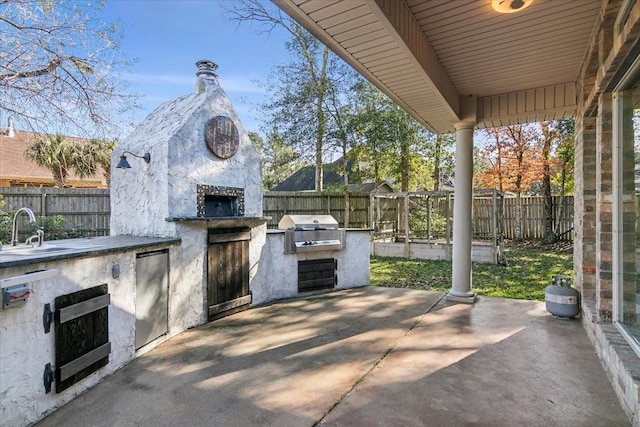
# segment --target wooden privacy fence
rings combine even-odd
[[[13,211],[25,206],[30,207],[37,216],[62,216],[65,222],[65,231],[71,234],[82,234],[90,236],[108,235],[110,211],[109,190],[103,189],[70,189],[5,187],[0,189],[0,194],[5,202],[4,211]],[[340,226],[344,226],[345,195],[310,192],[265,192],[263,202],[263,215],[270,218],[267,224],[269,228],[275,228],[284,214],[329,214],[335,217]],[[540,197],[522,197],[522,238],[527,239],[540,239],[544,237],[544,200]],[[370,228],[373,223],[370,217],[370,193],[351,193],[349,199],[349,228]],[[561,208],[561,197],[554,197],[554,223],[558,224],[558,233],[563,233],[562,240],[571,241],[573,237],[573,197],[567,196]],[[516,198],[505,196],[502,220],[502,230],[505,238],[512,239],[516,237]],[[486,213],[490,210],[482,208],[482,203],[492,203],[489,199],[482,200],[476,199],[474,203],[474,229],[485,229],[488,219]],[[389,221],[394,222],[396,215],[391,215]]]
[[[345,196],[324,194],[319,192],[265,192],[263,198],[263,215],[270,218],[267,224],[268,228],[278,228],[278,223],[283,215],[304,214],[330,214],[337,220],[341,227],[344,227],[345,219]],[[370,227],[369,212],[370,197],[369,193],[349,193],[349,228],[365,228]]]
[[[110,202],[108,189],[75,189],[41,188],[3,187],[0,192],[6,205],[1,210],[8,211],[14,211],[22,207],[29,207],[37,217],[46,217],[61,216],[64,221],[64,231],[72,236],[78,235],[87,236],[100,236],[109,235],[110,219]]]
[[[544,238],[544,221],[545,217],[544,208],[544,198],[535,196],[521,198],[522,208],[522,238],[530,240],[536,240]],[[573,231],[574,201],[573,196],[566,196],[563,203],[561,196],[554,196],[552,204],[553,208],[553,220],[557,227],[556,235],[557,233],[562,241],[573,241]],[[504,204],[504,237],[508,239],[512,239],[516,238],[517,199],[514,197],[505,197]]]

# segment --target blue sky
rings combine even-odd
[[[288,36],[285,31],[277,28],[268,36],[259,33],[261,28],[255,23],[238,24],[227,17],[222,4],[230,0],[108,0],[101,16],[106,22],[117,22],[125,34],[122,49],[128,59],[136,59],[135,63],[122,77],[129,83],[129,91],[142,95],[140,102],[143,108],[135,116],[135,121],[139,123],[162,102],[193,92],[195,84],[195,62],[203,58],[218,63],[219,82],[233,104],[245,128],[249,131],[259,131],[259,113],[255,107],[265,99],[265,92],[255,81],[266,82],[274,64],[286,62],[285,42]]]

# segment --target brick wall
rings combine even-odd
[[[598,103],[598,115],[596,121],[596,233],[596,310],[598,319],[611,319],[613,311],[612,293],[613,279],[613,242],[612,238],[613,204],[613,174],[612,103],[612,93],[605,93],[600,95]]]
[[[614,196],[613,175],[614,155],[617,149],[613,136],[613,112],[614,98],[612,91],[628,67],[638,55],[640,44],[640,1],[633,5],[623,26],[616,29],[614,25],[622,4],[621,0],[603,1],[599,25],[595,30],[577,82],[578,106],[576,118],[574,219],[575,223],[574,264],[575,284],[582,292],[582,323],[591,339],[625,411],[635,425],[640,425],[640,391],[639,384],[640,360],[620,329],[612,321],[613,308],[614,274],[613,220],[615,214],[622,210],[624,280],[629,282],[634,295],[622,295],[626,302],[635,306],[636,254],[635,248],[636,206],[631,195],[635,190],[634,186],[628,187],[629,197],[623,194],[621,202]],[[633,147],[625,147],[621,154],[625,162],[633,162]],[[624,163],[625,174],[633,172],[633,164]],[[633,136],[626,135],[625,141],[633,141]],[[633,177],[625,177],[625,182],[632,181]]]
[[[595,307],[596,293],[596,212],[595,206],[596,170],[596,117],[584,117],[579,115],[576,119],[575,152],[575,164],[574,168],[575,180],[574,220],[575,227],[574,244],[574,281],[577,288],[581,290],[583,299],[592,300]]]

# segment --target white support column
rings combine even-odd
[[[473,191],[472,187],[473,171],[473,133],[476,122],[461,122],[455,125],[456,133],[456,144],[454,193],[452,275],[452,286],[447,296],[447,300],[469,303],[475,303],[476,295],[472,290],[472,260],[471,256],[472,246],[472,213]]]

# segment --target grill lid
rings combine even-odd
[[[329,215],[284,215],[279,222],[278,227],[280,229],[311,230],[338,229],[338,223],[333,216]]]

